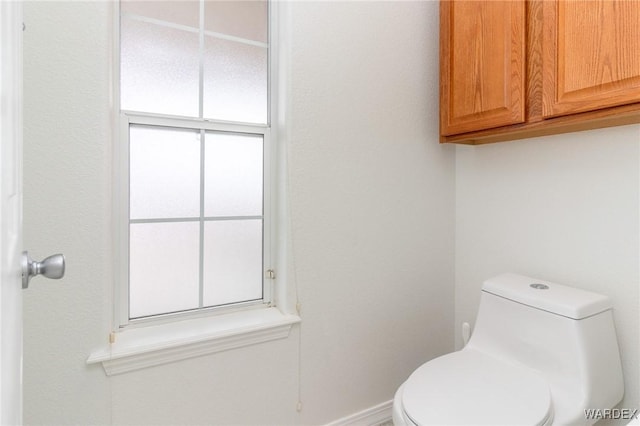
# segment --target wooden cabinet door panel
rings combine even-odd
[[[441,135],[452,135],[524,122],[525,70],[525,0],[497,1],[458,0],[441,2],[441,61],[440,65],[441,79],[440,87],[441,123]]]
[[[640,102],[640,2],[633,0],[593,0],[569,1],[543,1],[543,113],[545,117],[550,117],[600,109],[618,105]]]

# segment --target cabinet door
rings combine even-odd
[[[640,2],[632,0],[600,0],[572,1],[543,1],[543,114],[547,117],[563,115],[593,110],[640,101]]]
[[[525,71],[525,0],[502,1],[444,0],[440,4],[441,47],[440,62],[440,131],[442,135],[450,135],[520,123],[524,121]]]

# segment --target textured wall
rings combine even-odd
[[[290,52],[288,111],[288,135],[290,235],[289,279],[296,283],[302,305],[303,324],[287,339],[144,370],[107,379],[99,366],[85,366],[87,355],[106,341],[111,315],[110,203],[109,44],[111,38],[108,2],[25,2],[25,243],[36,258],[63,251],[68,258],[68,275],[61,283],[36,280],[25,295],[25,424],[256,424],[324,423],[391,399],[396,388],[418,364],[453,349],[453,299],[454,149],[437,144],[437,2],[369,3],[291,3]],[[301,413],[296,412],[299,391],[304,406]]]
[[[290,152],[290,179],[294,256],[302,308],[302,424],[326,422],[389,399],[398,385],[422,362],[453,349],[452,331],[453,291],[453,147],[437,145],[438,118],[438,6],[436,2],[328,2],[312,3],[294,2],[292,19],[292,104]]]
[[[25,424],[324,423],[390,399],[397,385],[420,363],[453,348],[452,325],[474,320],[482,280],[507,269],[601,292],[612,296],[627,382],[626,408],[638,407],[638,125],[478,147],[458,147],[454,175],[453,148],[437,145],[437,2],[291,3],[289,78],[287,156],[289,160],[288,207],[290,214],[289,279],[296,283],[302,307],[303,324],[288,339],[189,360],[107,379],[99,366],[86,367],[87,355],[105,341],[111,316],[110,209],[109,4],[98,2],[25,2],[25,245],[37,259],[60,250],[68,257],[68,275],[61,283],[37,279],[25,294]],[[300,392],[303,412],[294,411]],[[456,277],[454,307],[454,257]]]
[[[36,260],[61,251],[67,258],[66,276],[61,282],[35,278],[24,296],[24,423],[29,424],[87,424],[108,422],[110,417],[108,381],[101,369],[85,367],[85,360],[90,351],[108,338],[111,293],[110,246],[110,176],[109,55],[108,4],[98,2],[76,3],[67,2],[43,4],[24,2],[24,69],[24,244]]]
[[[639,190],[640,126],[633,125],[477,147],[458,147],[456,154],[456,346],[461,347],[460,324],[466,320],[473,324],[478,306],[482,280],[506,271],[519,273],[606,294],[612,298],[618,339],[620,347],[626,384],[626,396],[620,407],[633,409],[640,406],[639,383],[639,278]]]

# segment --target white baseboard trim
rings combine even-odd
[[[339,419],[327,424],[326,426],[374,426],[392,420],[392,411],[393,399],[361,411]]]

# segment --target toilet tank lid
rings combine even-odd
[[[483,284],[482,291],[499,296],[539,309],[574,319],[582,319],[602,312],[612,308],[611,300],[606,296],[588,291],[559,284],[511,273],[506,273],[486,280]]]

